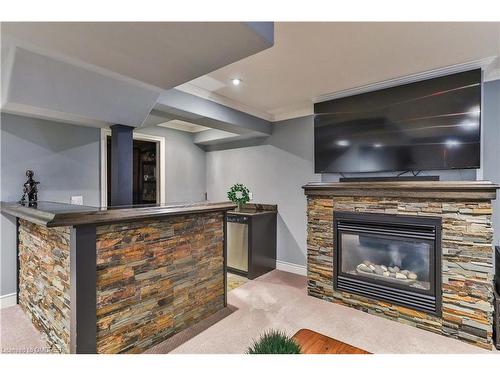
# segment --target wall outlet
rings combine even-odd
[[[251,192],[249,192],[249,197],[250,201],[253,200],[253,193]]]
[[[76,205],[83,205],[83,196],[71,196],[70,199],[70,203]]]

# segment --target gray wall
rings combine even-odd
[[[172,203],[205,200],[206,184],[206,158],[205,151],[193,143],[194,139],[192,134],[172,129],[159,127],[149,128],[137,129],[137,132],[164,137],[165,139],[165,175],[166,203]]]
[[[100,129],[53,122],[1,113],[1,189],[0,200],[5,201],[15,201],[20,199],[22,192],[22,185],[26,179],[24,174],[26,169],[34,169],[36,180],[41,181],[39,199],[69,203],[70,195],[82,195],[86,205],[100,205]],[[206,165],[205,152],[193,143],[193,136],[188,133],[166,128],[140,129],[140,132],[165,137],[165,151],[166,155],[165,170],[166,200],[171,203],[175,202],[196,201],[204,200],[206,189]],[[0,295],[10,294],[16,291],[15,219],[1,214],[1,222]]]
[[[463,169],[461,170],[441,170],[421,171],[418,176],[439,176],[440,180],[445,181],[459,181],[476,180],[477,174],[477,169]],[[397,173],[377,173],[366,173],[360,174],[354,173],[350,173],[343,175],[346,177],[368,177],[391,176],[395,176]],[[322,174],[322,178],[321,178],[323,182],[337,182],[341,178],[340,174],[332,173]],[[412,176],[408,172],[405,176]]]
[[[69,202],[71,195],[82,195],[85,204],[94,205],[99,204],[99,156],[100,134],[99,129],[75,126],[11,115],[1,113],[1,187],[0,200],[5,201],[14,201],[20,199],[22,192],[22,186],[26,179],[25,174],[26,168],[35,170],[35,179],[41,182],[39,189],[39,199],[52,201]],[[1,214],[1,266],[0,295],[16,292],[16,280],[15,220]]]
[[[272,136],[258,145],[247,147],[207,152],[207,185],[208,199],[214,201],[227,200],[226,192],[235,182],[243,183],[252,191],[254,202],[263,203],[278,204],[278,259],[287,262],[306,265],[306,199],[300,186],[311,181],[319,181],[320,176],[313,173],[313,135],[312,116],[296,119],[275,123]]]
[[[168,202],[198,201],[203,199],[206,190],[209,200],[227,200],[226,192],[233,183],[240,182],[248,186],[253,193],[255,202],[279,204],[278,231],[278,260],[302,265],[306,265],[306,201],[301,186],[309,181],[336,180],[338,175],[317,175],[313,173],[313,127],[312,116],[274,123],[272,136],[264,140],[236,143],[206,153],[193,143],[193,136],[187,133],[165,128],[146,128],[139,132],[166,137],[166,198]],[[85,204],[94,205],[99,203],[99,183],[100,129],[75,126],[17,116],[2,114],[1,123],[1,201],[10,201],[19,199],[26,169],[31,168],[36,171],[36,178],[42,182],[39,199],[68,202],[71,195],[83,195]],[[484,128],[484,178],[500,183],[499,151],[500,133],[500,80],[484,84],[483,124]],[[1,215],[1,266],[0,295],[15,292],[15,224],[13,220]],[[474,171],[441,172],[442,179],[474,179]],[[500,200],[496,200],[494,211],[495,243],[500,245]]]
[[[314,140],[313,115],[300,118],[275,123],[272,136],[264,141],[256,141],[252,145],[242,142],[229,145],[229,149],[224,150],[212,148],[207,153],[207,186],[208,198],[215,201],[226,199],[226,192],[236,181],[245,184],[253,193],[253,202],[278,204],[278,260],[299,265],[306,265],[306,199],[300,187],[308,182],[319,181],[339,181],[339,174],[314,174]],[[475,170],[470,171],[435,171],[429,174],[438,174],[444,180],[454,180],[475,179]],[[375,173],[363,175],[388,175]]]
[[[243,142],[231,144],[224,151],[221,146],[209,149],[207,153],[207,191],[210,200],[226,199],[225,193],[232,184],[239,182],[247,185],[254,194],[253,201],[260,203],[277,203],[279,212],[278,231],[278,260],[302,265],[306,265],[306,200],[300,187],[310,181],[338,181],[339,174],[329,174],[317,175],[313,173],[313,125],[312,116],[275,123],[272,137],[264,141],[257,141],[252,144]],[[483,124],[484,138],[484,178],[500,183],[499,151],[500,135],[500,118],[499,114],[500,98],[500,80],[485,83],[484,88]],[[476,170],[459,170],[457,171],[423,171],[424,175],[428,174],[439,175],[442,180],[475,180]],[[494,213],[495,243],[499,244],[500,234],[500,199],[494,202]]]
[[[483,90],[483,124],[484,138],[483,147],[484,157],[483,176],[485,180],[489,180],[500,184],[500,92],[500,79],[495,81],[485,82]],[[494,238],[494,243],[500,246],[500,191],[497,191],[498,197],[493,203],[493,216]]]

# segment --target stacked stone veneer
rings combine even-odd
[[[141,352],[185,328],[203,319],[224,307],[224,260],[223,256],[224,230],[223,213],[210,213],[186,216],[172,217],[162,219],[97,226],[97,353],[127,353]]]
[[[96,287],[97,353],[134,353],[141,352],[216,312],[224,307],[224,213],[207,213],[133,222],[98,226],[96,242],[97,283]],[[45,337],[53,352],[70,353],[70,227],[49,228],[20,219],[19,232],[20,289],[19,303]]]
[[[491,216],[492,210],[490,201],[403,198],[347,197],[308,196],[308,235],[307,239],[308,253],[308,293],[313,296],[338,303],[447,336],[453,337],[487,349],[492,349],[493,301],[493,261]],[[442,317],[438,317],[388,303],[344,292],[333,290],[333,254],[334,248],[333,217],[334,211],[436,216],[442,217]]]
[[[19,224],[19,260],[20,264],[19,275],[19,303],[22,308],[29,316],[34,324],[46,338],[51,350],[55,352],[69,352],[70,326],[70,227],[49,228],[20,219]]]

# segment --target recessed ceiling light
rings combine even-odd
[[[235,78],[231,80],[232,84],[235,86],[241,85],[239,84],[243,81],[242,80],[238,78]]]

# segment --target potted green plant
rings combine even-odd
[[[264,332],[258,340],[254,342],[252,346],[247,349],[247,354],[301,354],[301,350],[300,346],[295,342],[293,338],[289,337],[286,333],[278,330],[269,330],[271,331]]]
[[[249,189],[242,184],[238,183],[231,187],[227,194],[229,200],[237,204],[237,206],[236,211],[240,211],[242,206],[250,201],[249,193],[250,193]]]

